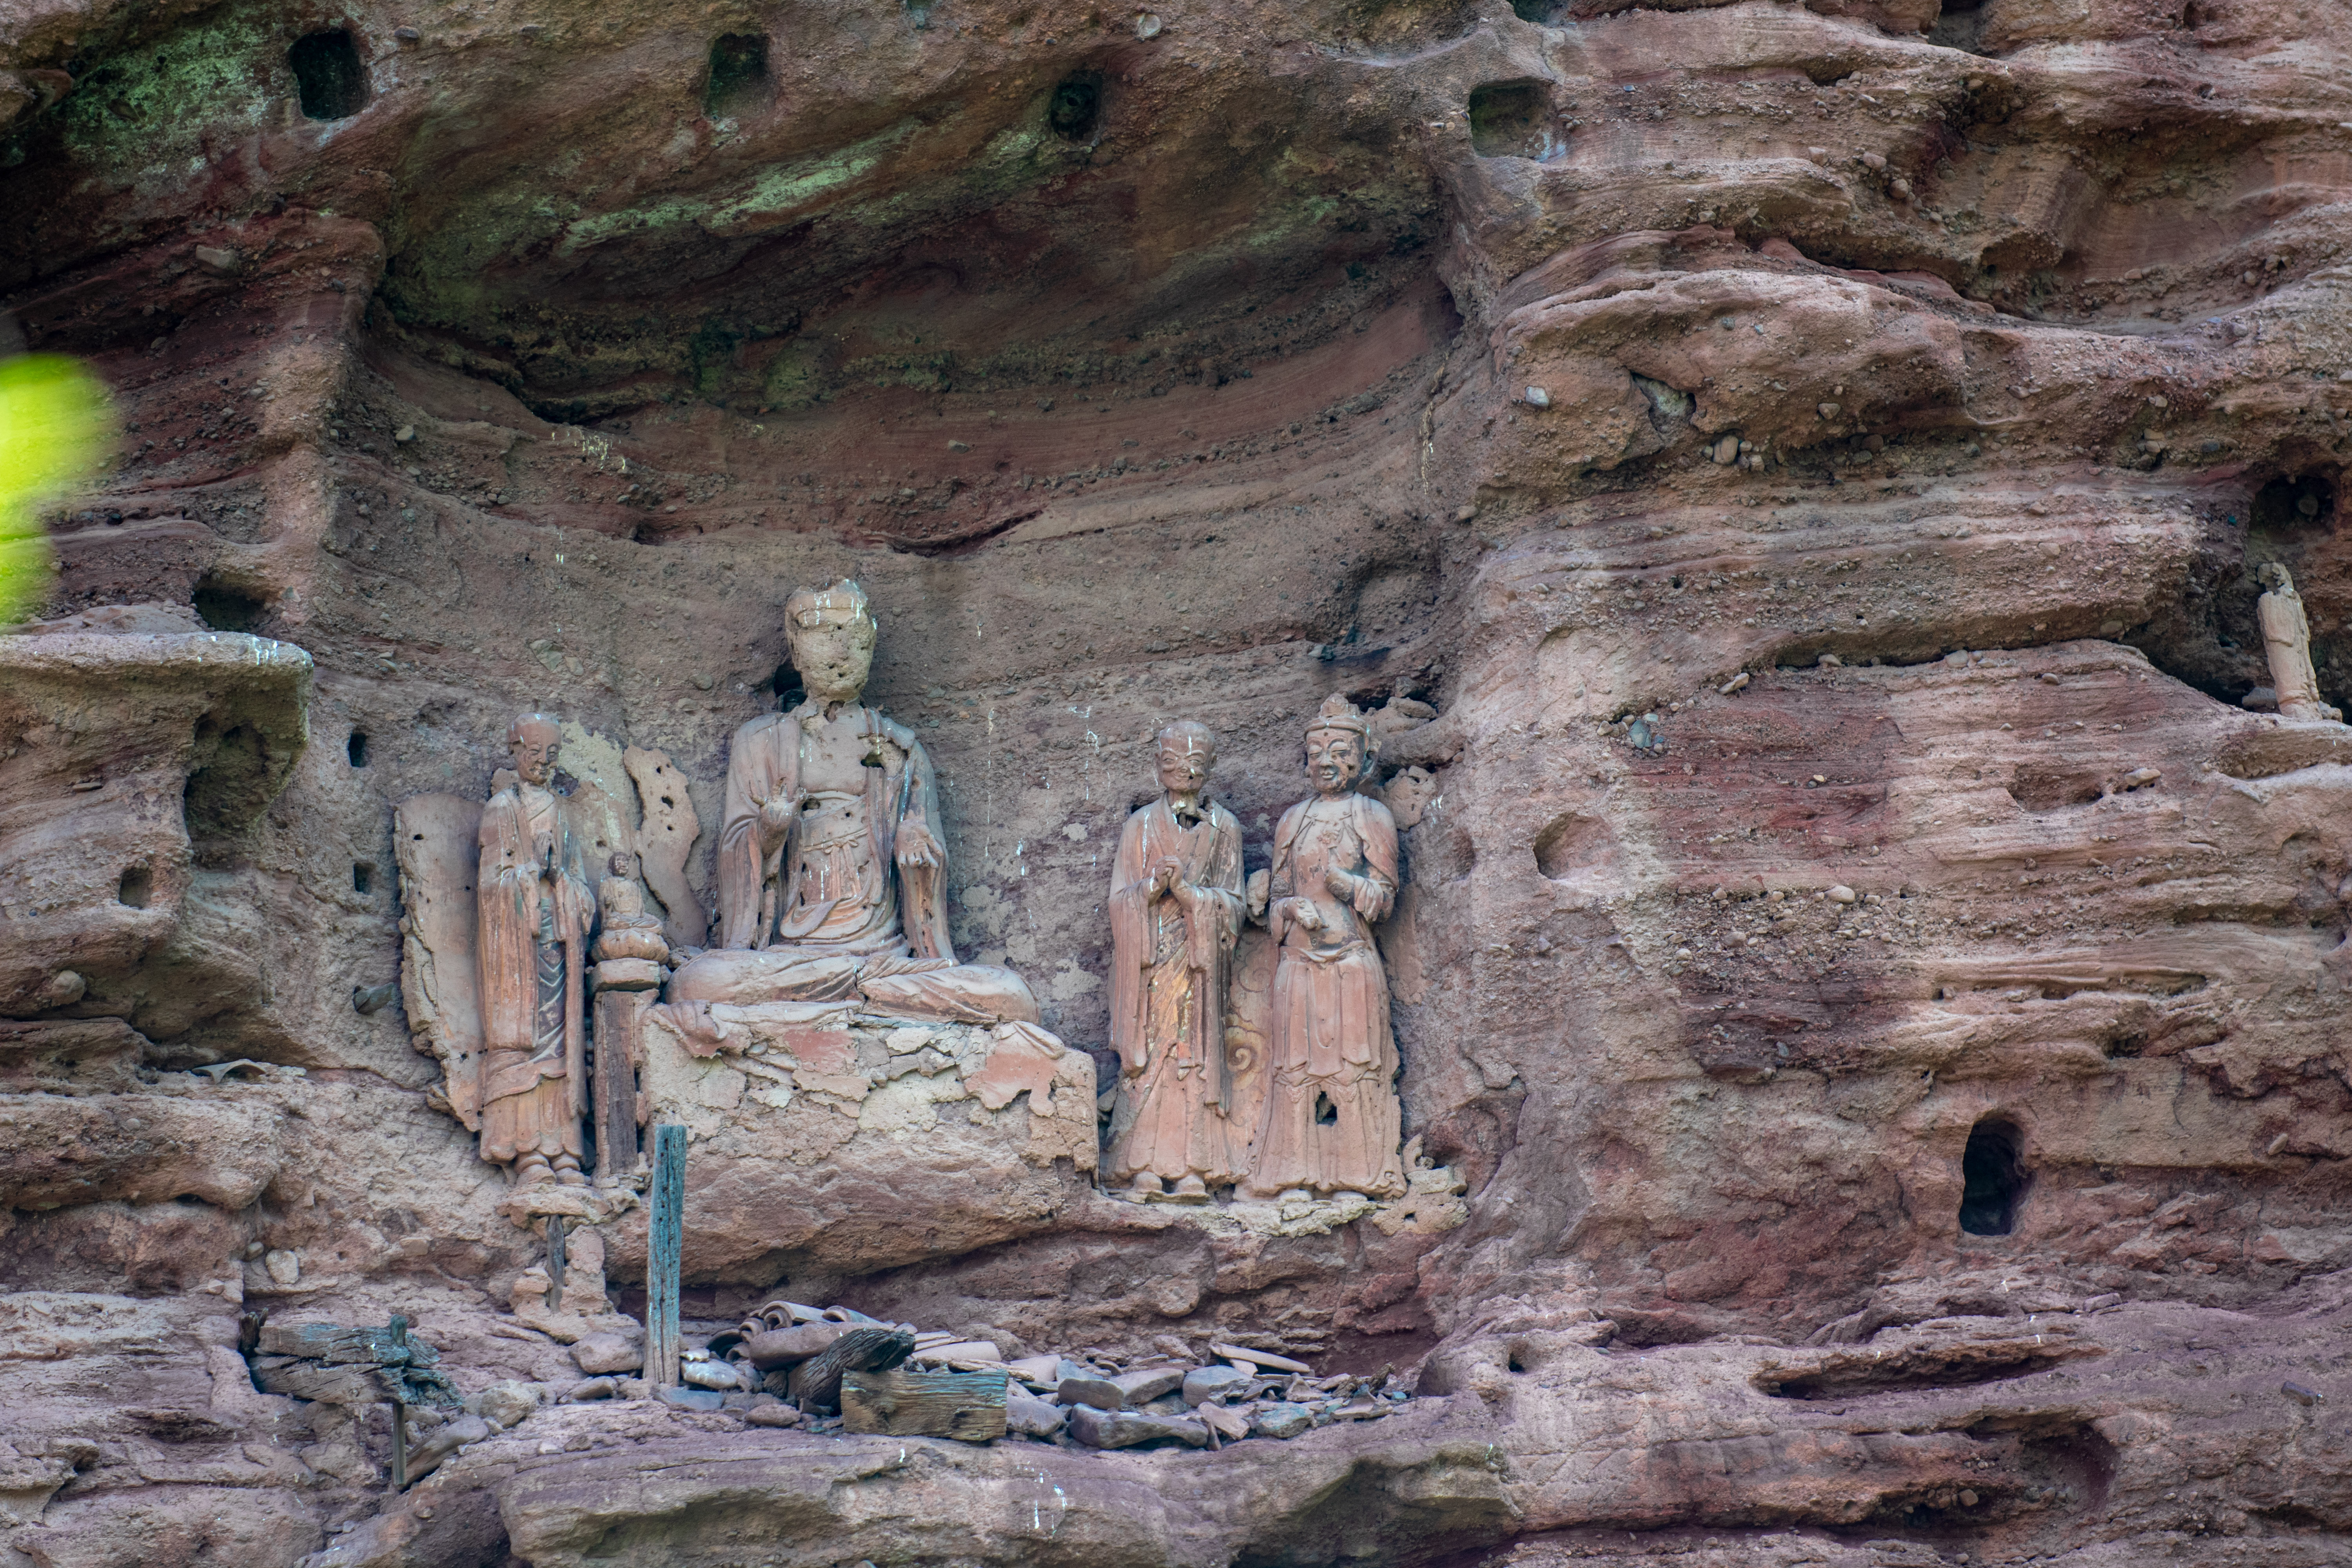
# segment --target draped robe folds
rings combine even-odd
[[[1229,1125],[1234,1080],[1223,1037],[1233,954],[1244,913],[1242,839],[1239,823],[1226,808],[1208,802],[1204,820],[1188,828],[1163,799],[1131,814],[1123,829],[1113,872],[1110,910],[1114,946],[1110,1037],[1125,1068],[1114,1124],[1109,1174],[1120,1182],[1146,1173],[1173,1181],[1194,1174],[1212,1185],[1236,1181],[1249,1131]],[[1182,879],[1199,891],[1190,920],[1171,892],[1152,893],[1152,868],[1168,858],[1181,862]]]
[[[2258,622],[2265,638],[2265,649],[2279,713],[2293,719],[2324,719],[2336,712],[2321,697],[2310,652],[2308,622],[2302,601],[2291,588],[2263,593],[2257,601]]]
[[[718,852],[719,945],[681,967],[667,993],[670,1001],[750,1004],[778,1000],[864,1000],[898,1016],[980,1023],[1038,1021],[1036,1002],[1018,976],[1003,968],[959,963],[947,927],[945,836],[932,763],[912,731],[866,707],[854,709],[862,734],[884,765],[865,767],[861,793],[818,793],[782,836],[771,836],[761,818],[766,802],[798,800],[802,790],[803,721],[822,723],[823,707],[812,700],[791,711],[757,718],[736,731],[729,756]],[[903,867],[895,858],[900,836],[913,825],[928,833],[940,865]]]
[[[477,889],[479,928],[480,992],[485,1052],[480,1081],[482,1155],[502,1164],[534,1152],[549,1158],[583,1152],[580,1124],[585,1107],[585,942],[593,921],[593,898],[573,864],[573,845],[563,823],[562,799],[542,787],[519,784],[492,796],[481,815]],[[535,851],[542,837],[558,846],[552,874]]]
[[[1262,1195],[1294,1188],[1391,1196],[1405,1191],[1401,1155],[1401,1110],[1393,1085],[1398,1068],[1384,967],[1369,927],[1390,912],[1398,881],[1398,842],[1392,816],[1383,804],[1354,793],[1334,801],[1314,798],[1289,808],[1276,827],[1269,883],[1269,918],[1278,952],[1273,991],[1266,1095],[1252,1159],[1248,1189]],[[1322,929],[1310,931],[1279,912],[1279,900],[1295,898],[1313,903]],[[1350,898],[1330,894],[1324,877],[1333,869],[1360,879]]]

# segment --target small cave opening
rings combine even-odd
[[[2007,1236],[2014,1230],[2017,1206],[2030,1178],[2022,1164],[2023,1133],[2014,1123],[1997,1116],[1982,1119],[1971,1129],[1963,1154],[1962,1169],[1964,1187],[1958,1216],[1961,1232],[1977,1236]]]
[[[152,892],[152,871],[148,866],[141,865],[125,868],[119,880],[117,896],[119,904],[136,909],[143,909],[149,906]]]
[[[366,74],[352,33],[341,27],[306,35],[289,47],[288,62],[296,80],[300,110],[307,119],[322,121],[339,121],[359,113],[369,99]]]
[[[1338,1109],[1327,1093],[1318,1092],[1313,1111],[1315,1123],[1319,1126],[1336,1126],[1338,1120]]]
[[[1525,79],[1485,84],[1473,89],[1468,97],[1467,110],[1473,150],[1484,157],[1521,157],[1542,161],[1559,152],[1548,121],[1549,89],[1541,81]]]
[[[2274,478],[2257,490],[2251,506],[2251,521],[2253,529],[2275,533],[2313,527],[2332,528],[2335,507],[2335,484],[2319,474]]]
[[[1056,134],[1072,142],[1088,143],[1097,141],[1102,117],[1103,80],[1096,72],[1081,71],[1066,78],[1053,89],[1046,111],[1046,124]]]
[[[778,666],[767,684],[775,692],[779,711],[789,711],[805,700],[805,685],[798,671],[788,661]]]
[[[271,772],[267,745],[260,733],[240,722],[223,728],[209,715],[197,726],[193,762],[183,793],[184,818],[190,838],[199,844],[235,835],[259,815],[270,794]]]
[[[373,864],[356,860],[352,867],[352,880],[353,891],[361,895],[371,895],[374,872]]]
[[[716,38],[710,46],[703,100],[706,114],[712,119],[741,117],[766,106],[774,96],[769,64],[769,39],[762,34],[728,34]]]
[[[368,767],[370,759],[369,736],[363,731],[354,729],[347,738],[346,752],[349,763],[353,768]]]
[[[225,632],[249,632],[259,624],[269,606],[266,599],[214,574],[207,574],[198,580],[193,594],[193,605],[200,620],[212,630]]]
[[[1564,0],[1511,0],[1511,8],[1519,20],[1538,26],[1552,26],[1560,19],[1566,8]]]

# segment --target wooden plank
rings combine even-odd
[[[647,1330],[645,1376],[656,1388],[674,1386],[679,1383],[680,1349],[678,1321],[687,1130],[680,1124],[661,1124],[655,1128],[647,1269]]]
[[[255,1363],[253,1378],[262,1392],[352,1407],[384,1402],[387,1394],[371,1368],[356,1366],[329,1366],[312,1361],[263,1356]]]
[[[614,1178],[635,1170],[640,1149],[637,1120],[639,1029],[657,994],[649,992],[605,991],[595,997],[593,1127],[596,1152],[596,1175]]]
[[[407,1329],[404,1319],[397,1335],[391,1327],[350,1326],[323,1321],[282,1322],[271,1318],[259,1326],[257,1348],[262,1354],[302,1357],[333,1365],[371,1365],[401,1364],[432,1368],[439,1363],[437,1348]]]
[[[1001,1368],[968,1373],[924,1372],[904,1367],[888,1371],[849,1372],[841,1379],[840,1394],[845,1429],[852,1433],[909,1436],[940,1436],[979,1444],[1002,1436],[1006,1429],[1007,1373]]]

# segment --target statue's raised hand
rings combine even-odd
[[[939,845],[927,827],[919,822],[910,821],[900,826],[895,848],[895,858],[902,868],[939,869],[943,862]]]
[[[762,804],[761,810],[761,824],[763,834],[772,839],[780,837],[786,833],[805,800],[805,795],[796,799],[780,795]]]

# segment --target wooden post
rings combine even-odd
[[[646,1285],[647,1305],[645,1376],[656,1388],[676,1386],[680,1379],[679,1298],[687,1130],[680,1124],[662,1124],[655,1127]]]
[[[548,1215],[544,1222],[550,1286],[546,1304],[550,1312],[560,1311],[567,1268],[565,1219],[560,1215]]]
[[[659,993],[653,991],[606,990],[595,997],[593,1127],[596,1148],[595,1174],[601,1179],[614,1179],[635,1169],[639,1152],[636,1059],[646,1016]]]
[[[393,1489],[396,1492],[405,1489],[407,1483],[405,1405],[396,1401],[392,1405]]]

